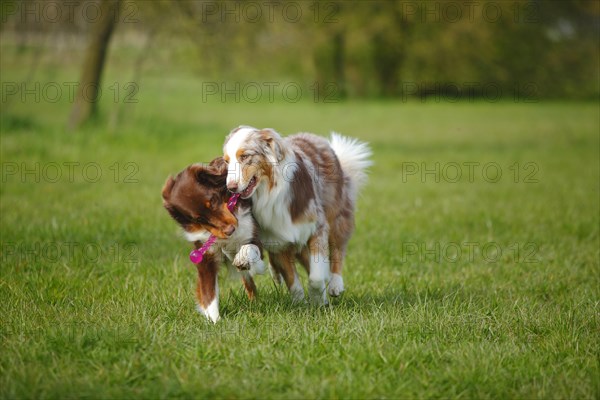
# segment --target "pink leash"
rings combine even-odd
[[[217,237],[211,234],[207,241],[198,249],[192,251],[189,256],[191,262],[195,264],[199,264],[203,260],[203,256],[217,239]],[[234,193],[229,199],[227,205],[227,207],[232,213],[234,209],[240,196],[240,193]]]

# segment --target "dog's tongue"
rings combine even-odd
[[[241,192],[242,197],[246,198],[252,191],[256,183],[256,179],[257,178],[253,177],[244,191]]]

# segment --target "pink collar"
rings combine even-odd
[[[189,256],[191,262],[195,264],[201,263],[204,255],[212,245],[217,239],[217,237],[211,234],[206,242],[199,248],[192,251]],[[233,193],[229,199],[227,205],[227,207],[232,213],[234,209],[240,196],[240,193]]]

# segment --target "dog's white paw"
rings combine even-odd
[[[289,287],[289,292],[292,299],[294,303],[303,301],[305,296],[304,291],[304,290],[300,281],[296,275],[294,282],[290,288]]]
[[[344,285],[342,276],[338,274],[334,273],[331,278],[328,288],[328,292],[330,296],[337,297],[344,291]]]
[[[320,282],[319,283],[315,282],[309,282],[308,291],[310,303],[316,306],[325,306],[329,304],[327,297],[324,283]]]
[[[216,323],[220,318],[219,307],[217,299],[214,299],[208,306],[207,308],[203,308],[201,305],[197,304],[197,308],[198,312],[202,314],[211,321],[211,322],[216,324]]]
[[[252,264],[262,261],[260,257],[260,252],[259,248],[255,245],[251,244],[247,244],[241,246],[238,252],[231,263],[236,267],[241,270],[251,270]],[[264,265],[263,268],[264,271]]]

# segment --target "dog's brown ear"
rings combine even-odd
[[[169,200],[175,183],[175,179],[171,176],[169,176],[166,181],[163,187],[162,192],[163,204],[164,208],[168,211],[170,215],[174,220],[183,225],[190,221],[182,214],[171,204]]]
[[[170,205],[166,200],[164,203],[164,207],[169,213],[172,218],[177,222],[182,225],[190,224],[190,220],[178,210],[174,206]]]
[[[197,182],[203,185],[214,187],[221,187],[225,188],[226,186],[227,168],[218,168],[209,164],[208,166],[201,164],[195,164],[189,167],[196,178]]]
[[[162,197],[164,201],[167,201],[170,197],[175,181],[172,176],[169,176],[166,181],[162,189]]]
[[[223,174],[227,174],[227,171],[228,167],[223,157],[217,157],[210,162],[209,167],[210,167],[214,168],[216,173]]]
[[[284,159],[284,153],[283,148],[281,142],[281,136],[277,132],[270,128],[266,128],[259,131],[259,134],[261,138],[269,147],[279,162]]]

